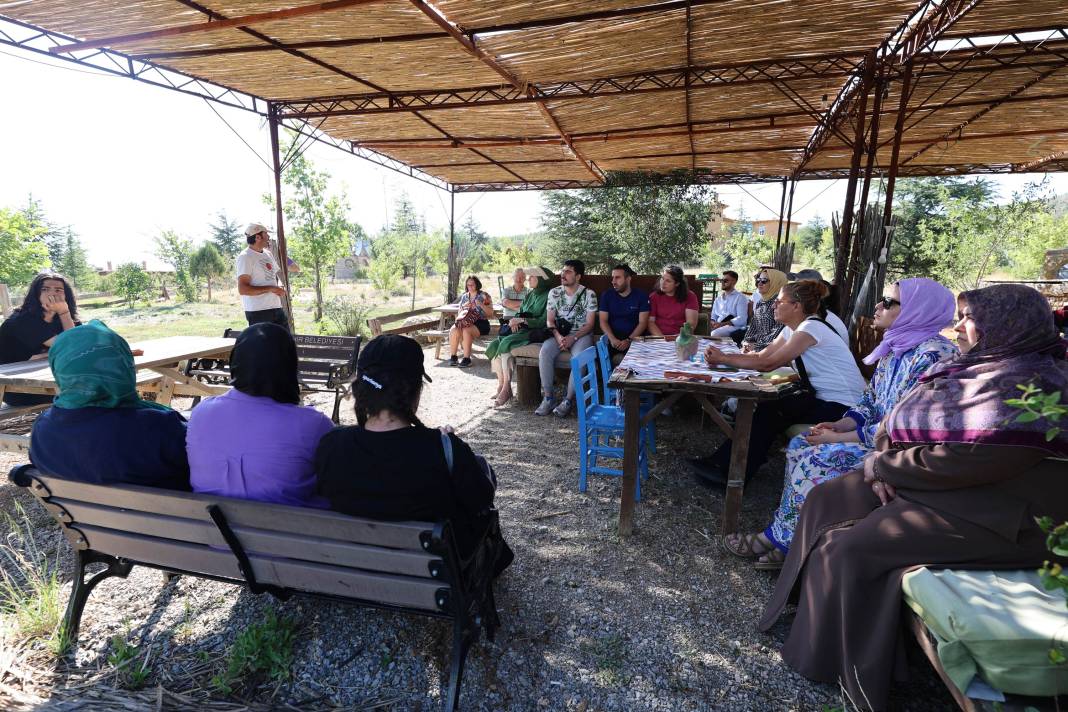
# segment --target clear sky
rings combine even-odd
[[[274,188],[269,165],[269,138],[264,120],[247,112],[214,104],[222,119],[202,99],[81,68],[76,65],[0,46],[0,85],[6,109],[0,113],[3,167],[0,171],[0,206],[21,207],[31,192],[54,222],[71,225],[81,236],[94,264],[150,259],[153,235],[170,228],[198,242],[208,236],[208,225],[220,209],[240,222],[259,221],[273,226],[273,215],[260,198]],[[372,233],[385,222],[387,208],[401,191],[407,192],[431,228],[448,224],[448,195],[442,191],[327,146],[315,144],[306,155],[332,175],[331,190],[346,190],[352,211],[350,217]],[[538,229],[539,192],[456,194],[457,224],[469,210],[483,229],[492,235],[520,234]],[[794,219],[805,223],[818,214],[826,220],[843,206],[845,182],[806,181],[797,186]],[[729,216],[743,210],[752,218],[770,218],[778,212],[779,185],[718,186]],[[1003,197],[1038,176],[999,177]],[[1056,192],[1068,193],[1068,176],[1054,175],[1051,182]]]

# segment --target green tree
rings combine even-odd
[[[238,223],[229,217],[225,212],[220,210],[216,216],[215,222],[210,225],[211,239],[219,254],[232,261],[246,246],[243,231]]]
[[[138,263],[130,262],[119,265],[113,275],[114,290],[121,296],[129,307],[133,307],[139,301],[147,301],[151,299],[154,291],[152,278]]]
[[[155,239],[156,255],[160,260],[168,264],[174,269],[176,282],[179,292],[184,300],[190,302],[196,302],[198,297],[195,282],[190,272],[190,262],[193,252],[192,243],[190,239],[182,237],[170,230],[165,230]]]
[[[545,234],[547,254],[558,261],[570,258],[583,259],[591,270],[606,270],[619,261],[625,261],[641,273],[656,272],[668,263],[692,264],[700,259],[702,247],[707,240],[706,229],[715,193],[711,186],[674,183],[680,176],[659,177],[612,173],[605,188],[576,191],[555,191],[547,193],[543,199],[541,219]]]
[[[75,286],[84,287],[87,279],[91,277],[92,270],[88,263],[87,254],[78,236],[71,228],[67,227],[64,232],[64,246],[58,262],[53,262],[54,266],[63,274],[70,279]]]
[[[986,178],[940,177],[902,179],[896,183],[894,213],[897,220],[890,252],[888,273],[896,278],[935,274],[938,254],[925,244],[930,235],[945,234],[953,229],[953,216],[993,205],[995,186]]]
[[[212,301],[212,291],[213,281],[221,277],[227,272],[228,267],[226,262],[213,243],[205,243],[190,257],[189,270],[195,279],[204,279],[207,285],[208,301]]]
[[[323,282],[326,275],[330,274],[336,261],[345,255],[350,245],[351,224],[347,217],[349,209],[345,194],[327,196],[329,174],[319,170],[302,154],[296,154],[284,174],[284,183],[290,190],[283,209],[290,226],[288,237],[288,253],[305,270],[310,272],[316,299],[314,317],[316,323],[323,318]]]
[[[0,283],[11,285],[23,285],[31,281],[38,272],[50,265],[49,254],[43,231],[29,219],[24,212],[0,208]]]

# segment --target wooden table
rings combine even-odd
[[[737,532],[747,461],[747,454],[754,411],[758,402],[776,400],[781,397],[783,387],[765,379],[711,383],[660,378],[637,377],[625,371],[633,355],[640,356],[643,349],[654,340],[634,341],[627,355],[609,380],[608,386],[622,391],[625,422],[623,474],[619,521],[620,536],[630,536],[635,502],[639,435],[642,428],[685,395],[691,395],[727,437],[733,441],[720,535]],[[719,401],[732,397],[738,399],[734,425],[727,422],[710,399]],[[665,394],[643,417],[639,412],[641,392]]]
[[[209,396],[224,393],[227,389],[200,383],[194,378],[183,374],[178,368],[180,362],[193,358],[228,356],[236,340],[222,337],[174,336],[129,344],[131,348],[143,350],[143,355],[134,357],[138,390],[158,393],[156,401],[168,406],[175,395]],[[27,361],[0,365],[0,398],[7,392],[56,395],[59,390],[46,359]]]

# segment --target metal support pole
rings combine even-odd
[[[913,61],[909,60],[903,70],[899,109],[894,128],[893,143],[885,193],[885,201],[883,215],[884,239],[881,248],[888,251],[892,232],[887,230],[891,224],[894,193],[899,166],[900,148],[909,101],[912,91],[912,83]],[[883,284],[889,259],[887,254],[887,262],[879,265],[877,275],[877,284]]]
[[[457,301],[456,285],[457,277],[453,275],[458,272],[458,266],[455,261],[455,192],[450,190],[449,242],[448,277],[449,283],[447,287],[448,304]]]
[[[290,332],[296,333],[292,309],[288,273],[288,257],[284,229],[282,194],[282,170],[279,143],[279,121],[277,107],[274,103],[268,103],[268,122],[269,128],[275,189],[276,235],[278,250],[277,260],[279,264],[285,295],[283,302],[289,323]]]
[[[788,206],[785,230],[784,247],[789,245],[794,193],[796,189],[797,179],[791,182],[788,202]]]
[[[878,149],[878,143],[882,97],[885,85],[881,80],[874,84],[875,94],[872,106],[872,113],[868,123],[870,128],[870,137],[866,147],[867,157],[860,201],[860,210],[856,220],[857,226],[856,237],[851,246],[845,281],[846,286],[845,293],[852,295],[853,288],[860,271],[860,248],[863,241],[867,209],[872,175]]]
[[[840,232],[840,240],[835,261],[835,284],[839,288],[840,310],[845,306],[848,296],[843,289],[851,243],[854,208],[857,184],[864,145],[864,130],[868,96],[873,82],[876,59],[874,53],[870,53],[865,61],[864,77],[858,100],[857,120],[852,158]]]
[[[778,229],[776,241],[776,253],[779,251],[783,230],[783,220],[786,197],[788,179],[784,177],[782,183],[782,193],[780,203],[780,210],[778,216]]]

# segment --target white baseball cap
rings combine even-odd
[[[265,226],[259,223],[249,223],[244,232],[246,237],[250,237],[262,232],[270,232],[270,230]]]

